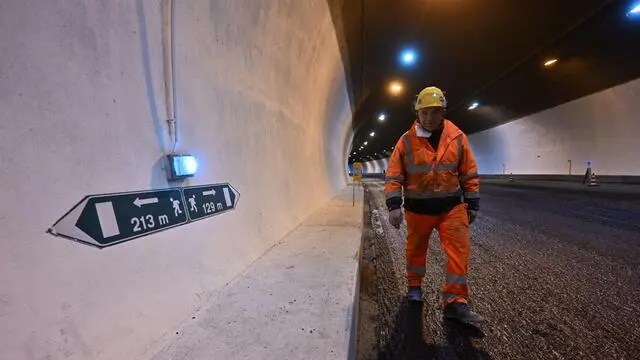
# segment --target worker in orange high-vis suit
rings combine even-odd
[[[445,318],[457,320],[467,323],[474,323],[481,320],[480,316],[470,310],[467,301],[469,290],[467,277],[470,252],[469,225],[475,220],[479,205],[479,182],[476,163],[466,135],[450,121],[444,118],[447,103],[443,92],[436,87],[427,87],[418,94],[414,107],[418,118],[407,132],[399,139],[389,160],[384,189],[391,224],[398,229],[403,221],[403,197],[408,233],[406,244],[406,270],[408,281],[408,299],[412,301],[422,301],[421,284],[426,271],[426,261],[429,238],[435,228],[439,232],[441,244],[448,258],[446,279],[442,292]]]

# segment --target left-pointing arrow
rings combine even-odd
[[[133,204],[137,206],[138,207],[142,207],[140,206],[151,204],[158,203],[158,198],[153,198],[141,199],[138,197],[134,200]]]
[[[86,208],[89,197],[84,199],[62,218],[56,222],[53,226],[48,229],[48,232],[57,236],[62,236],[94,245],[99,245],[99,243],[91,236],[76,226],[78,220]]]

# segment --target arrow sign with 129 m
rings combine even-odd
[[[239,199],[239,193],[228,183],[207,185],[187,187],[182,189],[184,196],[190,220],[194,221],[220,214],[234,209]]]

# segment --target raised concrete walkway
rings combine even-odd
[[[352,187],[346,188],[329,203],[310,217],[258,260],[200,311],[190,323],[161,351],[154,356],[153,360],[180,359],[199,360],[272,359],[276,360],[347,359],[355,354],[355,316],[357,309],[358,268],[363,216],[363,192],[361,186],[356,188],[355,203],[353,207]]]

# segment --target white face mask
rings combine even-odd
[[[429,132],[424,129],[421,125],[417,124],[416,125],[416,134],[418,137],[422,137],[429,138],[432,134],[432,132]]]

